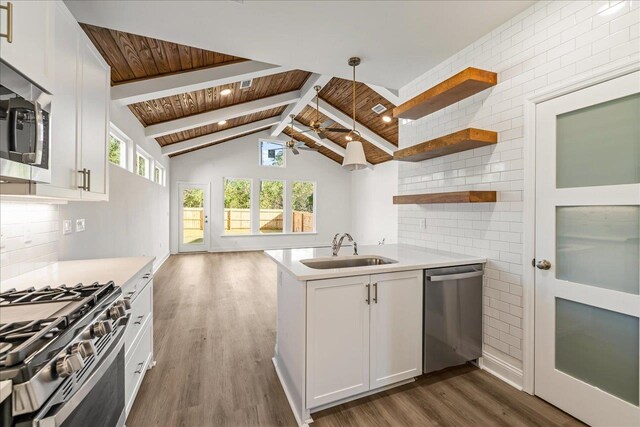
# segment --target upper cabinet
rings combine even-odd
[[[80,140],[78,145],[80,164],[78,170],[81,170],[83,190],[82,197],[89,200],[104,200],[108,198],[107,155],[108,123],[108,107],[110,91],[110,68],[100,56],[88,38],[82,33],[80,48],[80,101],[79,110]]]
[[[53,95],[51,106],[50,150],[51,162],[51,183],[3,184],[3,194],[33,196],[71,200],[108,200],[108,165],[107,146],[109,127],[110,69],[62,1],[30,1],[11,2],[10,13],[3,11],[1,19],[3,27],[1,31],[5,32],[9,17],[12,17],[12,43],[2,37],[0,57]],[[32,16],[28,21],[24,15]]]
[[[21,72],[38,85],[47,91],[52,93],[53,67],[53,59],[52,51],[54,27],[54,18],[56,3],[48,1],[0,1],[0,32],[7,37],[0,37],[0,55],[4,61]]]

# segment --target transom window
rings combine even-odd
[[[285,167],[286,161],[286,149],[283,142],[279,141],[259,140],[260,161],[260,165],[264,166]]]

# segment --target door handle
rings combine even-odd
[[[373,302],[376,304],[378,303],[378,284],[377,282],[373,284],[374,292]]]
[[[8,1],[6,5],[0,5],[0,9],[6,10],[7,14],[7,28],[6,33],[0,33],[0,37],[5,37],[8,43],[12,43],[13,37],[13,3]]]
[[[544,259],[538,262],[537,261],[536,267],[539,269],[544,270],[548,270],[551,268],[551,264],[550,261]]]

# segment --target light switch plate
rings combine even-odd
[[[62,231],[63,235],[69,234],[73,232],[72,223],[72,221],[70,220],[63,220],[62,225]]]
[[[76,222],[76,232],[81,232],[85,230],[85,219],[77,219]]]

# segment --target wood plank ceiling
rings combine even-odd
[[[247,59],[91,25],[81,24],[84,30],[112,69],[111,76],[113,86],[153,78],[242,62]],[[311,74],[300,69],[254,78],[250,88],[240,89],[240,82],[160,98],[128,105],[130,109],[144,127],[244,103],[300,89]],[[398,121],[384,122],[382,116],[389,115],[394,105],[363,83],[357,83],[356,120],[382,138],[398,146]],[[162,147],[262,120],[281,116],[286,107],[280,106],[229,119],[223,124],[211,124],[157,137],[156,141]],[[351,81],[333,77],[320,93],[321,100],[331,105],[351,117],[352,100]],[[319,153],[338,163],[342,163],[342,157],[333,151],[315,143],[312,139],[302,134],[292,134],[288,127],[283,133],[314,148],[318,148]],[[375,164],[392,160],[392,155],[363,139],[365,154],[370,163]],[[316,109],[306,105],[295,119],[307,126],[316,116]],[[344,149],[347,143],[344,133],[328,133],[326,138]],[[178,155],[239,138],[237,136],[173,154]],[[390,111],[379,115],[370,109],[379,103]],[[319,114],[320,122],[334,123],[325,116]],[[223,97],[220,92],[228,88],[233,92]],[[240,136],[258,132],[265,129],[257,129]],[[342,127],[333,123],[330,127]]]

